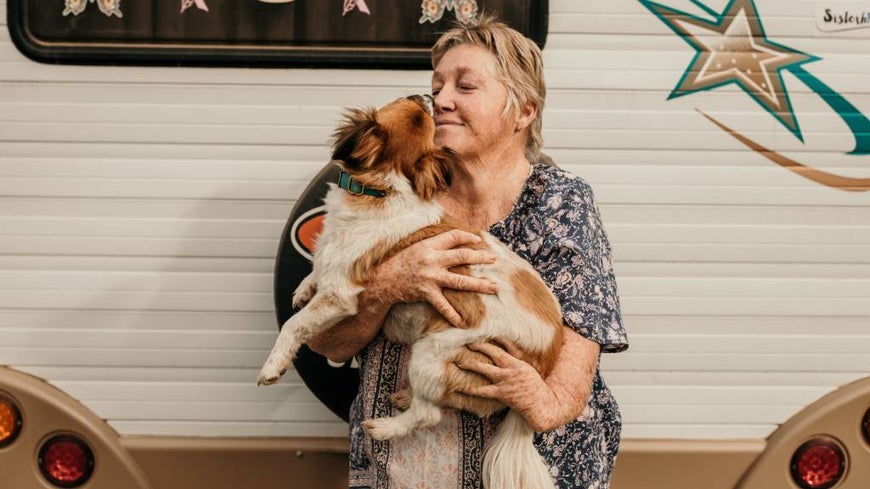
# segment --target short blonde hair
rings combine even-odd
[[[542,53],[539,47],[531,40],[491,15],[479,15],[478,20],[468,23],[458,23],[452,28],[441,35],[432,48],[431,56],[434,69],[448,50],[459,45],[471,45],[483,48],[494,55],[496,62],[494,74],[508,91],[508,99],[505,109],[505,115],[530,103],[536,107],[537,111],[536,117],[528,129],[526,144],[526,156],[533,162],[540,158],[540,151],[543,144],[542,129],[542,117],[546,93],[543,71]]]

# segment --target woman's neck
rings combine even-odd
[[[485,230],[508,215],[521,192],[530,171],[530,164],[521,152],[518,156],[505,160],[491,159],[487,161],[480,160],[468,162],[453,171],[450,190],[439,199],[446,212],[460,221],[477,229]]]

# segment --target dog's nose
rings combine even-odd
[[[423,94],[422,96],[424,100],[424,107],[425,105],[427,111],[430,115],[434,116],[434,97],[430,94]]]
[[[415,94],[408,97],[407,98],[416,102],[422,106],[426,110],[430,116],[434,116],[434,98],[430,94],[426,94],[420,95]]]

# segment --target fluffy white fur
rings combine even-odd
[[[379,243],[395,244],[417,230],[440,221],[443,212],[436,202],[423,202],[412,190],[407,181],[394,173],[389,176],[394,191],[383,205],[365,208],[349,205],[349,201],[357,197],[331,184],[325,200],[326,213],[322,233],[318,236],[312,271],[300,284],[294,293],[293,302],[294,307],[305,305],[284,324],[273,348],[259,375],[258,385],[274,384],[286,370],[300,347],[314,336],[327,330],[342,320],[355,315],[357,311],[357,297],[363,288],[348,281],[348,269]]]

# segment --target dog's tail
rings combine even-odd
[[[534,445],[534,432],[521,415],[512,410],[510,410],[498,429],[484,455],[482,475],[484,488],[489,489],[550,489],[554,488],[549,469],[537,451]]]

